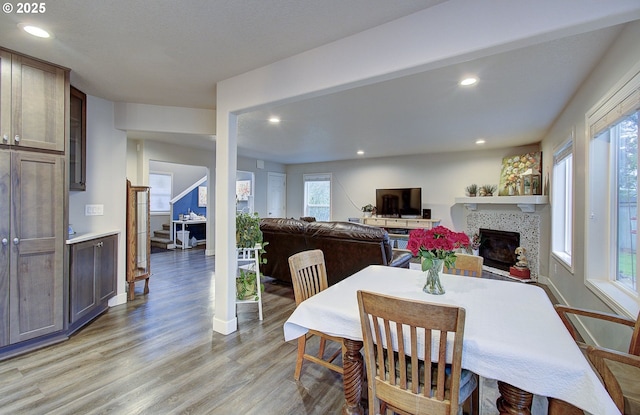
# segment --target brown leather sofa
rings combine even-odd
[[[350,222],[308,222],[294,219],[278,218],[263,218],[260,225],[266,244],[264,258],[268,261],[260,266],[262,274],[284,282],[291,283],[288,259],[291,255],[305,250],[320,249],[324,253],[329,285],[336,283],[369,265],[384,265],[408,268],[411,257],[411,252],[392,249],[388,233],[382,228]]]

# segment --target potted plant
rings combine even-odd
[[[236,296],[237,300],[258,300],[258,296],[256,280],[256,275],[255,271],[243,268],[239,268],[239,276],[236,277]],[[260,286],[262,291],[264,291],[264,286],[261,282]]]
[[[265,252],[264,248],[268,243],[263,240],[263,234],[260,228],[260,219],[257,213],[249,214],[251,213],[238,212],[236,215],[236,248],[240,251],[244,249],[260,248],[257,252],[258,258],[258,264],[263,264],[267,262],[266,258],[262,258]],[[239,271],[239,275],[236,279],[236,296],[238,300],[258,299],[257,294],[256,274],[255,270],[249,269],[242,267]],[[264,287],[261,283],[261,289],[264,290]]]
[[[477,194],[478,190],[478,186],[476,184],[472,184],[466,187],[466,191],[469,197],[475,197]]]
[[[236,215],[236,244],[237,248],[253,248],[257,245],[263,243],[263,235],[260,229],[260,219],[257,213],[251,214],[250,213],[238,212]]]
[[[373,213],[375,209],[375,208],[372,204],[368,204],[364,206],[361,209],[364,214],[365,217],[370,217]]]
[[[480,192],[481,196],[493,196],[493,193],[497,190],[497,186],[493,185],[484,185],[480,188]]]

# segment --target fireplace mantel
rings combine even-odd
[[[500,196],[478,197],[459,197],[455,198],[456,205],[457,203],[464,204],[467,209],[473,211],[478,210],[478,205],[482,205],[486,204],[490,205],[494,204],[509,205],[517,205],[524,213],[531,213],[535,212],[536,205],[544,205],[548,204],[548,196],[544,195],[535,195],[533,196]]]

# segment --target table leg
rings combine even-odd
[[[343,383],[345,398],[345,403],[342,412],[343,415],[364,415],[364,410],[361,404],[363,381],[363,360],[360,352],[363,346],[363,342],[344,338],[345,351],[343,357]]]
[[[533,398],[533,394],[525,391],[503,382],[498,381],[498,388],[501,395],[496,402],[500,415],[531,415],[531,407]]]

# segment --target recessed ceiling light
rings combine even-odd
[[[484,139],[477,139],[474,144],[481,145],[486,143],[486,140]]]
[[[461,86],[469,86],[473,85],[477,83],[477,78],[473,77],[468,77],[459,82]]]
[[[18,26],[25,31],[30,34],[37,37],[44,38],[50,38],[51,34],[45,30],[39,27],[22,23],[18,25]]]
[[[280,123],[280,119],[277,117],[271,117],[270,119],[269,117],[269,122],[275,124]]]
[[[357,155],[364,155],[364,151],[362,150],[358,150],[357,153]]]

